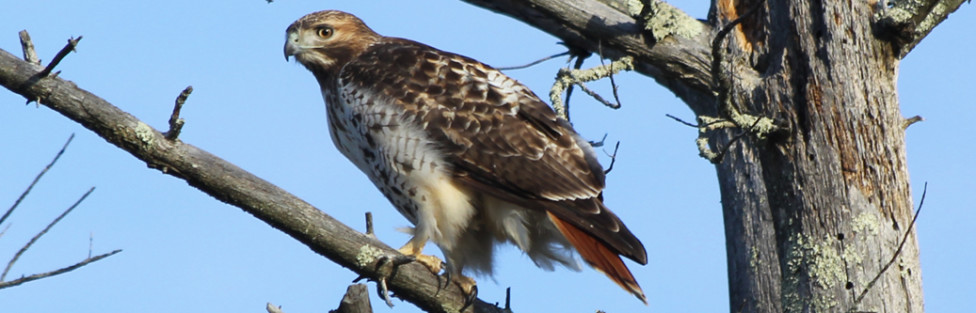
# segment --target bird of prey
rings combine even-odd
[[[620,255],[646,265],[646,251],[641,243],[602,202],[605,174],[590,144],[525,86],[497,70],[471,58],[444,51],[411,40],[380,36],[352,14],[333,10],[311,13],[289,25],[284,50],[286,59],[292,56],[316,77],[325,101],[330,135],[337,149],[358,167],[413,225],[411,238],[399,251],[416,258],[437,273],[442,269],[440,259],[420,253],[429,239],[442,250],[448,275],[468,294],[476,292],[474,280],[462,275],[462,269],[477,274],[491,274],[494,246],[507,242],[516,245],[538,266],[551,271],[556,264],[579,270],[572,251],[646,304],[646,297]]]

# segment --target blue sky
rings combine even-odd
[[[284,61],[282,51],[285,27],[304,14],[323,9],[341,9],[358,15],[381,34],[413,39],[497,66],[519,65],[563,50],[556,38],[509,18],[457,1],[280,1],[270,4],[260,1],[33,1],[8,2],[0,15],[0,48],[19,55],[18,30],[29,30],[42,60],[49,61],[70,36],[84,35],[78,50],[58,66],[62,76],[159,129],[165,129],[175,96],[187,85],[195,86],[182,115],[187,121],[180,139],[219,156],[293,193],[354,228],[363,229],[363,212],[374,211],[377,236],[395,248],[409,239],[394,229],[408,224],[358,171],[334,149],[326,131],[324,107],[314,79],[302,66]],[[217,201],[171,176],[163,175],[48,108],[26,105],[20,96],[0,90],[0,208],[7,208],[73,132],[77,135],[70,148],[10,219],[10,228],[0,238],[0,264],[91,186],[98,188],[86,201],[37,243],[10,271],[13,278],[69,265],[88,256],[90,242],[95,254],[123,248],[123,253],[63,275],[0,291],[4,312],[261,312],[268,301],[291,313],[333,310],[355,274],[326,260],[299,243],[240,210]],[[629,72],[617,77],[623,108],[613,111],[576,93],[572,109],[573,123],[584,137],[622,143],[614,171],[608,176],[607,203],[644,243],[650,257],[648,266],[630,265],[649,298],[648,308],[593,270],[544,272],[511,246],[500,250],[494,278],[478,279],[481,299],[504,302],[504,288],[512,286],[512,306],[518,312],[636,312],[729,312],[721,206],[713,166],[698,157],[694,144],[696,131],[663,117],[668,113],[693,120],[685,105],[649,78]],[[933,312],[968,311],[976,273],[970,268],[976,256],[970,240],[976,236],[974,149],[965,134],[973,109],[971,73],[976,69],[976,42],[971,40],[976,18],[968,4],[935,30],[901,64],[899,87],[903,116],[922,115],[926,120],[907,129],[909,167],[916,204],[926,181],[930,191],[918,227],[927,310]],[[508,73],[544,96],[564,58]],[[703,18],[708,10],[704,1],[674,3],[696,17]],[[375,312],[417,312],[411,304],[397,300],[392,311],[373,298]],[[592,85],[607,92],[607,82]]]

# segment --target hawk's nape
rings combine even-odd
[[[478,61],[409,40],[380,36],[351,14],[338,11],[323,11],[306,15],[288,27],[284,51],[310,70],[319,82],[326,104],[330,135],[338,150],[364,172],[400,213],[413,223],[412,238],[400,251],[415,256],[436,271],[440,267],[436,258],[419,255],[425,243],[431,239],[443,252],[449,273],[464,290],[473,291],[474,281],[461,275],[463,270],[490,275],[495,242],[509,242],[521,248],[540,268],[551,269],[557,264],[575,268],[574,250],[589,264],[646,303],[643,292],[620,255],[646,265],[645,247],[603,203],[601,195],[606,178],[591,146],[524,85]]]

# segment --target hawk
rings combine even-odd
[[[461,275],[463,269],[478,274],[491,274],[494,247],[498,243],[512,243],[526,253],[536,265],[550,271],[556,264],[579,270],[572,251],[646,304],[646,297],[620,255],[644,265],[648,261],[643,245],[603,203],[604,172],[590,144],[577,134],[566,120],[557,117],[554,111],[525,86],[497,70],[471,58],[443,51],[411,40],[380,36],[352,14],[331,10],[309,14],[289,25],[284,50],[286,60],[292,56],[316,77],[325,101],[330,135],[337,149],[357,166],[413,225],[411,238],[399,251],[416,258],[436,272],[440,272],[441,260],[420,253],[429,239],[442,250],[448,275],[470,295],[476,291],[474,280]]]

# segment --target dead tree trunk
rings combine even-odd
[[[637,58],[637,69],[673,91],[697,113],[702,129],[703,155],[712,154],[720,184],[726,230],[731,312],[923,312],[923,301],[918,247],[912,225],[913,213],[905,153],[904,130],[913,121],[900,115],[896,86],[898,61],[962,1],[893,2],[889,3],[800,0],[796,1],[714,1],[707,23],[695,20],[665,3],[656,1],[631,2],[608,0],[582,1],[466,1],[519,19],[565,40],[570,46],[594,52],[599,47],[612,58],[628,55]],[[725,61],[710,69],[712,40],[723,27],[741,16],[741,23],[730,31],[717,52]],[[717,74],[725,84],[711,83]]]

